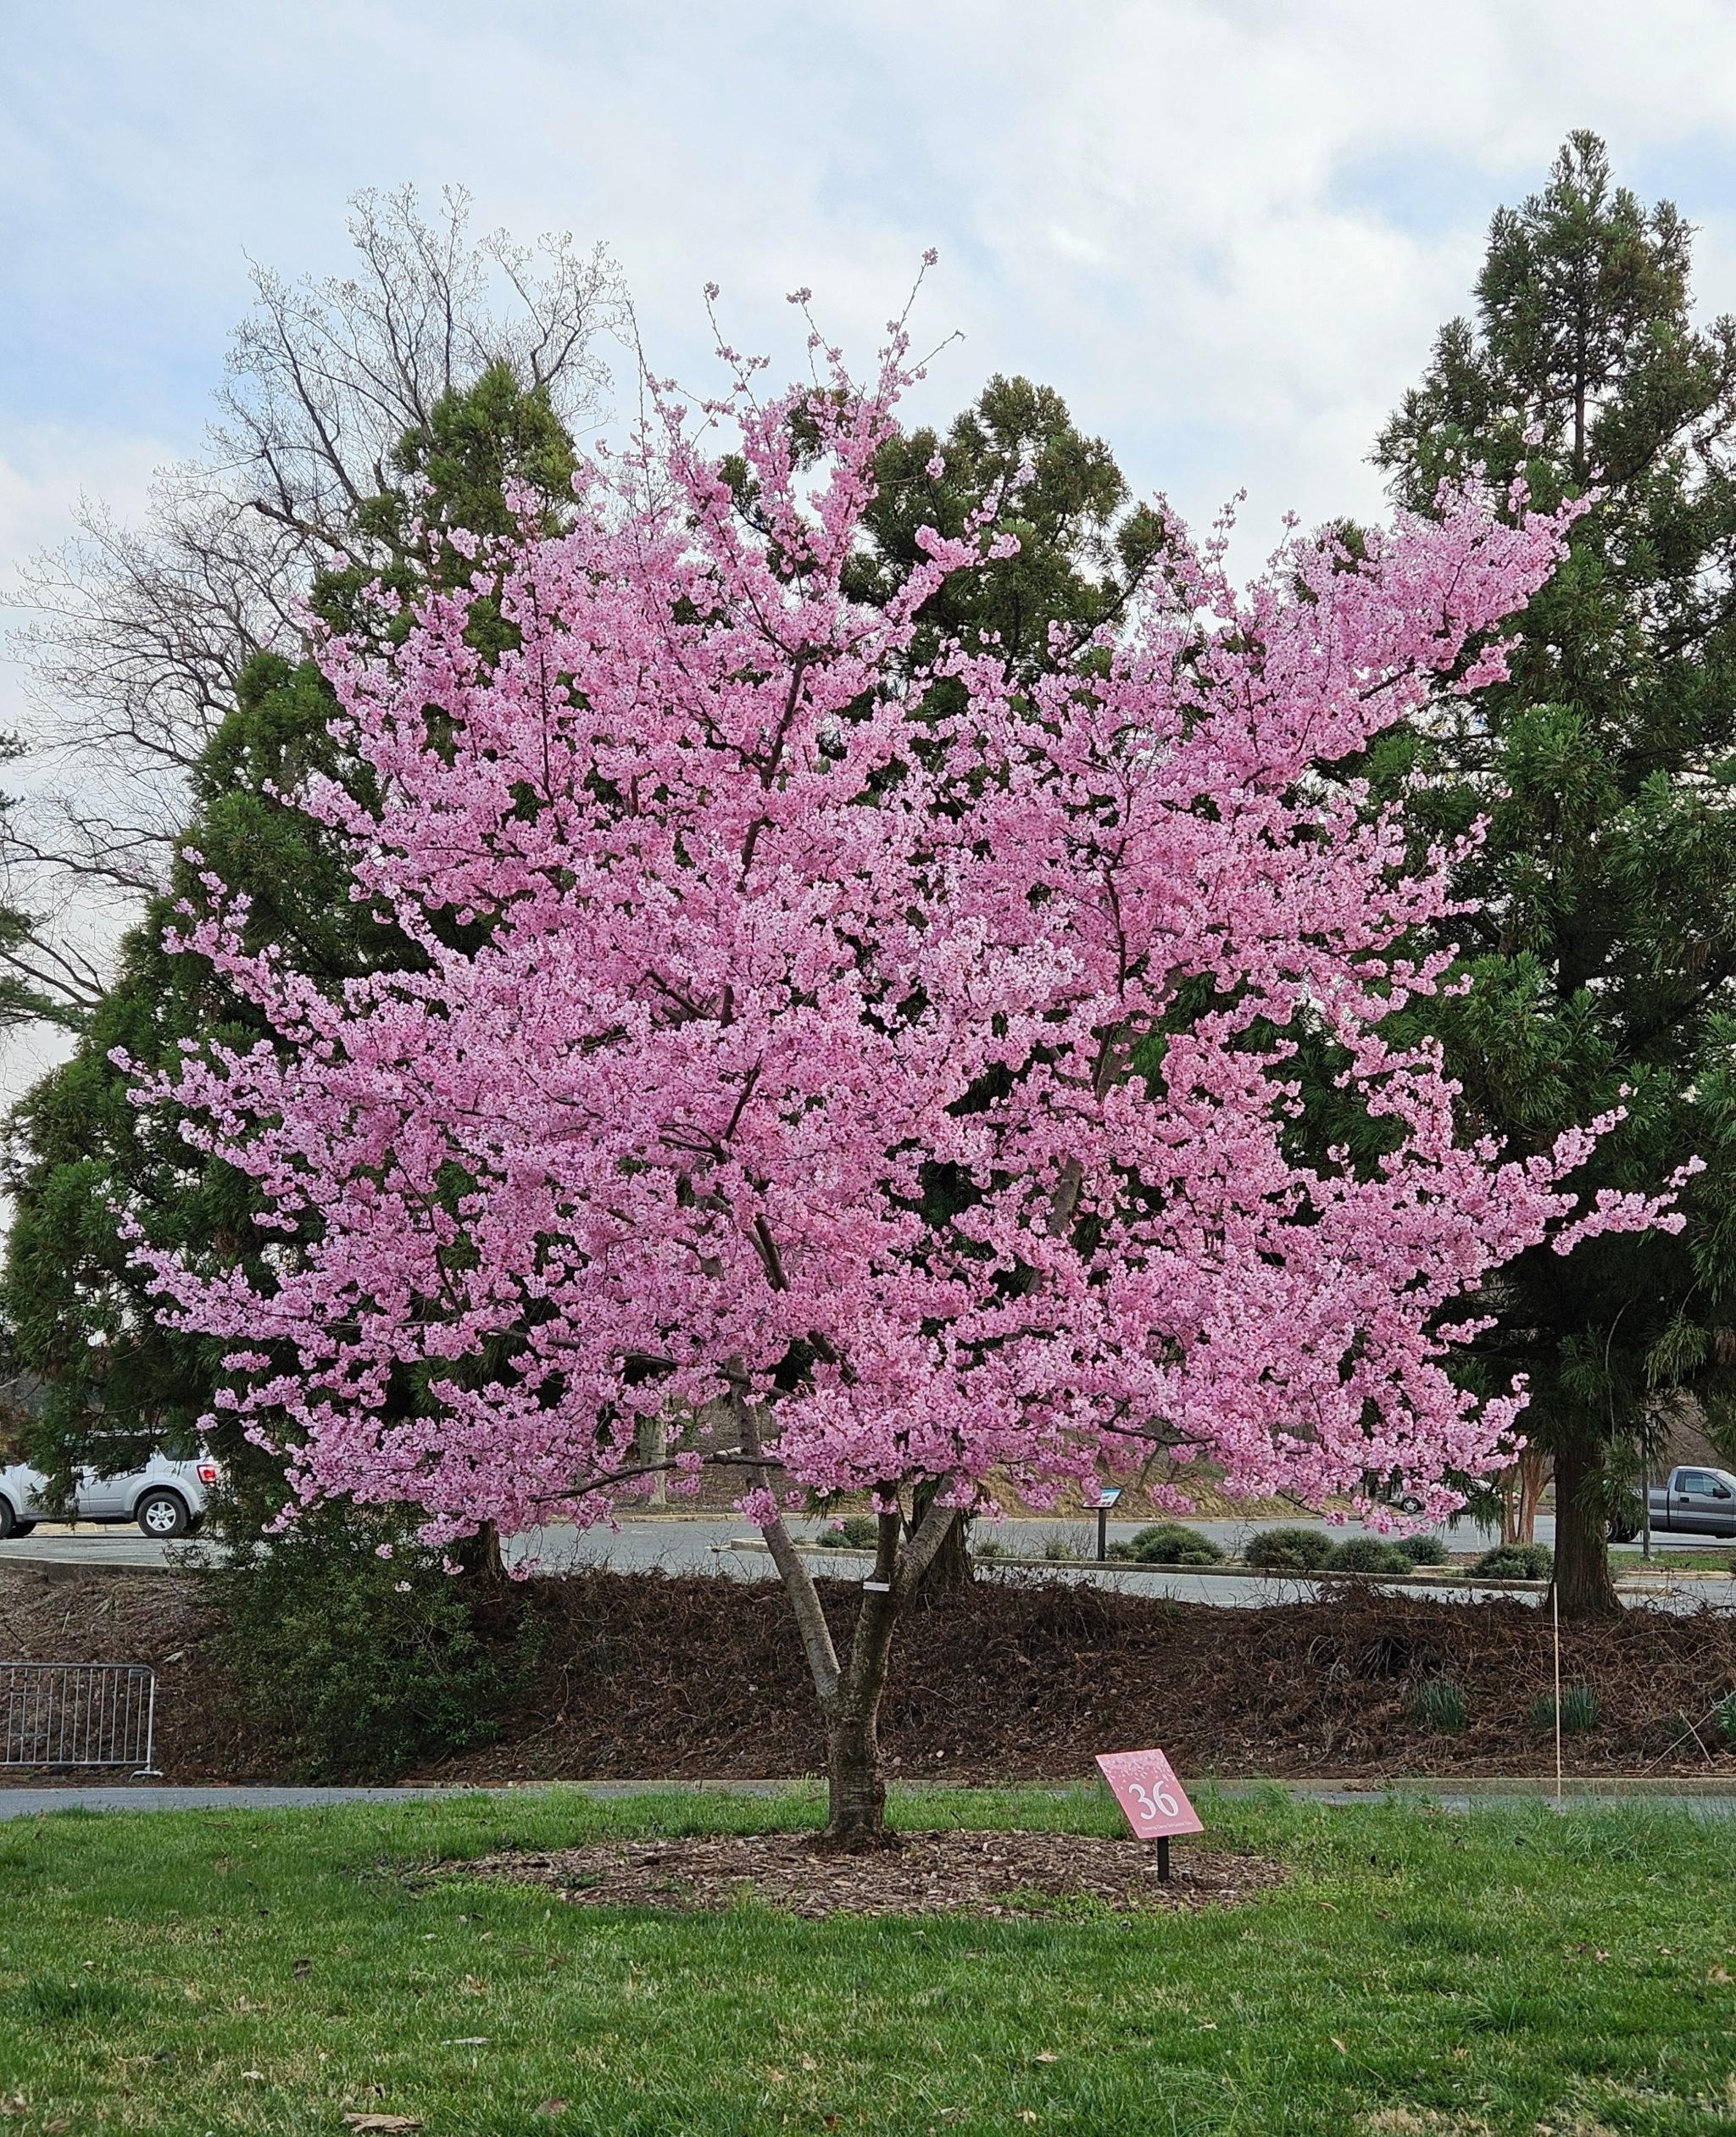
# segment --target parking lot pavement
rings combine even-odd
[[[117,1567],[150,1570],[185,1563],[205,1547],[196,1538],[169,1542],[147,1538],[130,1525],[55,1524],[43,1522],[30,1536],[14,1536],[0,1543],[0,1566],[19,1562],[67,1565],[86,1569]]]
[[[546,1577],[589,1567],[765,1580],[771,1573],[764,1551],[737,1548],[754,1534],[737,1515],[635,1516],[615,1528],[554,1526],[509,1541],[507,1558]],[[1013,1520],[980,1528],[1015,1555],[1040,1557],[1050,1539],[1059,1539],[1082,1555],[1044,1566],[1039,1577],[1108,1584],[1135,1593],[1227,1607],[1266,1606],[1314,1593],[1314,1583],[1090,1562],[1095,1546],[1094,1521],[1049,1517]],[[44,1525],[30,1536],[0,1544],[0,1563],[42,1562],[85,1568],[149,1569],[185,1564],[207,1547],[196,1539],[167,1544],[146,1539],[131,1528]],[[1644,1587],[1628,1585],[1623,1592],[1668,1611],[1736,1610],[1736,1582],[1723,1573],[1705,1578],[1671,1572],[1671,1550],[1657,1547],[1658,1572]],[[1281,1524],[1218,1520],[1194,1524],[1233,1555],[1260,1529]],[[1405,1593],[1461,1602],[1479,1593],[1516,1593],[1521,1601],[1538,1600],[1533,1592],[1405,1584]],[[1494,1539],[1465,1522],[1438,1532],[1455,1551],[1476,1550]],[[816,1569],[845,1578],[860,1578],[860,1557],[827,1555],[816,1560]],[[1360,1533],[1359,1523],[1299,1522],[1338,1537]],[[1109,1523],[1110,1541],[1128,1539],[1141,1524],[1131,1521]],[[825,1523],[810,1518],[790,1523],[798,1537],[816,1538]],[[987,1578],[1029,1579],[1031,1572],[983,1565]],[[1553,1523],[1545,1517],[1538,1522],[1538,1540],[1552,1541]],[[1684,1547],[1705,1548],[1705,1539],[1683,1539]]]

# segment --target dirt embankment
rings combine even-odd
[[[1532,1714],[1553,1681],[1548,1618],[1518,1601],[1446,1604],[1361,1590],[1255,1611],[1175,1604],[1082,1587],[988,1583],[911,1615],[901,1628],[881,1733],[894,1773],[977,1781],[1078,1777],[1097,1750],[1161,1743],[1184,1772],[1229,1775],[1439,1775],[1528,1772],[1553,1762],[1553,1739]],[[541,1622],[541,1658],[527,1699],[501,1719],[498,1741],[424,1767],[415,1778],[443,1781],[786,1776],[816,1772],[821,1754],[812,1695],[781,1589],[721,1579],[598,1573],[533,1583],[526,1600]],[[233,1684],[207,1652],[214,1623],[191,1588],[164,1576],[52,1576],[23,1565],[0,1569],[0,1659],[147,1661],[159,1670],[159,1763],[172,1780],[284,1778],[281,1763],[246,1728]],[[1721,1772],[1736,1781],[1736,1758],[1708,1718],[1714,1701],[1736,1687],[1736,1615],[1672,1617],[1639,1607],[1608,1626],[1563,1629],[1563,1682],[1595,1691],[1596,1726],[1566,1739],[1570,1771],[1583,1774]],[[1412,1711],[1416,1686],[1446,1680],[1463,1691],[1467,1725],[1454,1733],[1432,1728]],[[827,1583],[825,1600],[842,1640],[857,1591]]]

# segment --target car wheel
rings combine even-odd
[[[177,1537],[187,1532],[190,1523],[187,1507],[178,1494],[165,1490],[153,1490],[144,1494],[136,1504],[134,1516],[138,1528],[147,1537],[159,1540]]]
[[[1611,1542],[1620,1544],[1630,1544],[1639,1533],[1639,1526],[1617,1518],[1612,1518],[1608,1526],[1608,1539]]]
[[[0,1540],[4,1540],[19,1533],[19,1524],[10,1504],[3,1496],[0,1496]]]

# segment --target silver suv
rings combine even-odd
[[[107,1477],[89,1467],[77,1472],[71,1512],[77,1520],[108,1523],[135,1522],[147,1537],[165,1540],[192,1533],[204,1519],[210,1489],[220,1480],[220,1466],[206,1454],[187,1460],[175,1460],[159,1453],[141,1469]],[[47,1478],[25,1464],[0,1468],[0,1540],[30,1533],[38,1521],[67,1519],[67,1509],[51,1497]]]

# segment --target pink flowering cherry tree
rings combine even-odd
[[[1176,1451],[1218,1464],[1232,1494],[1359,1494],[1377,1473],[1449,1507],[1448,1472],[1488,1472],[1509,1460],[1522,1390],[1477,1402],[1449,1377],[1455,1299],[1526,1246],[1673,1219],[1635,1199],[1582,1210],[1564,1185],[1596,1127],[1521,1160],[1455,1141],[1455,1095],[1432,1049],[1395,1044],[1388,1020],[1441,970],[1409,947],[1444,909],[1441,866],[1410,871],[1398,826],[1316,772],[1429,698],[1500,672],[1487,636],[1552,569],[1561,528],[1472,493],[1372,541],[1361,561],[1297,537],[1248,593],[1172,523],[1155,593],[1116,636],[1055,648],[1052,674],[1015,693],[993,646],[956,646],[915,672],[913,621],[946,574],[976,568],[988,537],[942,541],[889,607],[860,606],[840,590],[907,368],[897,339],[876,381],[757,401],[748,384],[691,418],[666,394],[633,450],[584,470],[571,531],[478,554],[474,593],[430,595],[391,653],[330,643],[323,658],[374,799],[316,782],[298,804],[348,840],[355,885],[417,945],[417,967],[327,986],[245,947],[242,904],[214,878],[178,928],[262,1013],[272,1039],[195,1051],[136,1099],[185,1109],[187,1139],[251,1177],[271,1239],[269,1281],[140,1243],[174,1323],[230,1340],[223,1404],[287,1458],[295,1492],[419,1507],[429,1539],[608,1518],[662,1466],[677,1491],[725,1466],[787,1591],[827,1734],[831,1844],[867,1846],[884,1834],[876,1722],[895,1623],[952,1522],[1004,1484],[1038,1503]],[[783,1522],[787,1509],[850,1489],[874,1494],[878,1553],[851,1611],[827,1610]],[[1342,1100],[1376,1124],[1378,1155],[1310,1149],[1299,1043],[1331,1049]],[[498,598],[518,643],[486,659],[465,636],[471,601]]]

